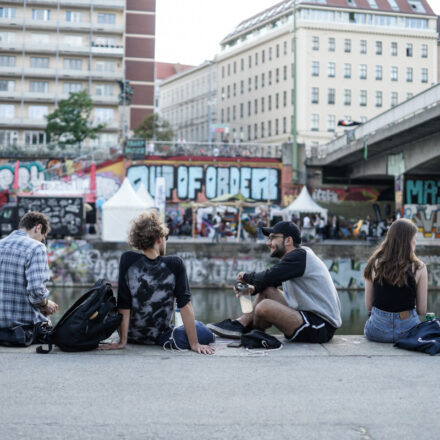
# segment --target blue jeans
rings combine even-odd
[[[156,344],[159,345],[164,346],[164,348],[168,348],[179,349],[183,350],[190,349],[190,345],[183,325],[181,326],[172,328],[165,332],[160,335],[157,339]],[[199,343],[203,345],[207,345],[214,342],[215,338],[214,334],[202,323],[196,320],[195,323],[197,335]]]
[[[395,342],[400,336],[411,328],[419,324],[420,322],[417,313],[415,309],[411,310],[409,318],[402,320],[399,313],[388,312],[372,307],[371,315],[365,324],[364,333],[368,340],[379,342]]]

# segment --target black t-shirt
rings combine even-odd
[[[130,322],[128,336],[128,341],[145,344],[154,344],[158,336],[169,329],[172,315],[175,297],[179,308],[184,307],[190,300],[190,291],[185,267],[182,259],[176,256],[159,257],[153,260],[138,252],[128,251],[121,255],[119,271],[118,292],[118,308],[131,310]]]
[[[263,291],[267,287],[277,287],[281,285],[283,281],[303,276],[306,268],[306,258],[307,254],[305,249],[297,248],[285,255],[281,260],[281,261],[269,269],[258,273],[255,272],[247,273],[243,277],[246,283],[250,284],[255,286],[255,294]]]

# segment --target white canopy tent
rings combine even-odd
[[[318,213],[323,216],[325,221],[327,221],[327,216],[328,210],[318,205],[312,198],[307,189],[305,185],[301,191],[299,195],[290,205],[285,208],[281,210],[271,210],[271,217],[276,216],[276,215],[281,216],[286,220],[290,219],[291,214],[314,214]]]
[[[155,202],[147,190],[144,184],[141,184],[138,190],[137,191],[137,196],[141,198],[144,202],[148,203],[148,204],[150,208],[154,208],[155,206]]]
[[[149,203],[138,196],[132,186],[129,180],[125,178],[118,191],[108,200],[102,205],[102,240],[112,242],[124,242],[127,238],[127,232],[129,228],[131,220],[144,211],[152,207]]]

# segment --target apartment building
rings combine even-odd
[[[437,19],[426,0],[324,0],[304,1],[298,0],[296,5],[297,75],[296,106],[298,141],[305,144],[307,149],[325,143],[341,131],[337,126],[338,120],[345,119],[363,122],[429,87],[437,81]],[[228,125],[232,138],[243,138],[250,141],[278,143],[291,139],[294,105],[293,80],[294,71],[293,42],[293,0],[281,2],[241,23],[221,41],[222,52],[215,57],[219,74],[219,122]]]
[[[213,129],[217,121],[217,69],[213,61],[206,61],[201,65],[187,69],[162,81],[159,86],[160,92],[159,110],[162,117],[170,122],[177,139],[183,139],[188,142],[208,142],[214,140]]]
[[[93,122],[104,123],[105,127],[96,140],[89,141],[89,145],[99,147],[117,146],[121,135],[123,114],[118,99],[119,91],[118,80],[133,79],[134,94],[132,107],[126,119],[138,124],[143,115],[153,111],[154,81],[154,1],[124,0],[2,0],[0,9],[0,146],[16,145],[29,147],[46,144],[45,128],[46,124],[45,116],[54,110],[59,100],[67,98],[69,93],[87,89],[93,100]],[[140,50],[138,42],[129,34],[138,32],[139,22],[152,22],[152,26],[144,27],[144,32],[150,31],[148,51]],[[148,76],[148,69],[144,69],[142,78],[137,78],[132,71],[138,71],[146,63],[152,72]],[[147,62],[139,63],[141,57],[148,57]],[[146,41],[145,35],[141,35],[142,41]]]

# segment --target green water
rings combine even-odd
[[[206,323],[219,321],[229,317],[236,318],[241,314],[239,302],[232,290],[214,289],[201,289],[195,288],[191,289],[192,295],[192,303],[194,308],[196,319]],[[368,316],[364,304],[364,293],[361,291],[353,291],[339,290],[339,295],[341,303],[343,326],[337,333],[350,335],[363,334],[363,328]],[[88,289],[85,288],[53,287],[51,291],[53,298],[60,306],[59,311],[52,318],[53,324],[57,321],[72,303],[82,294]],[[437,316],[440,316],[440,292],[436,291],[430,291],[428,297],[428,311],[435,312]]]

